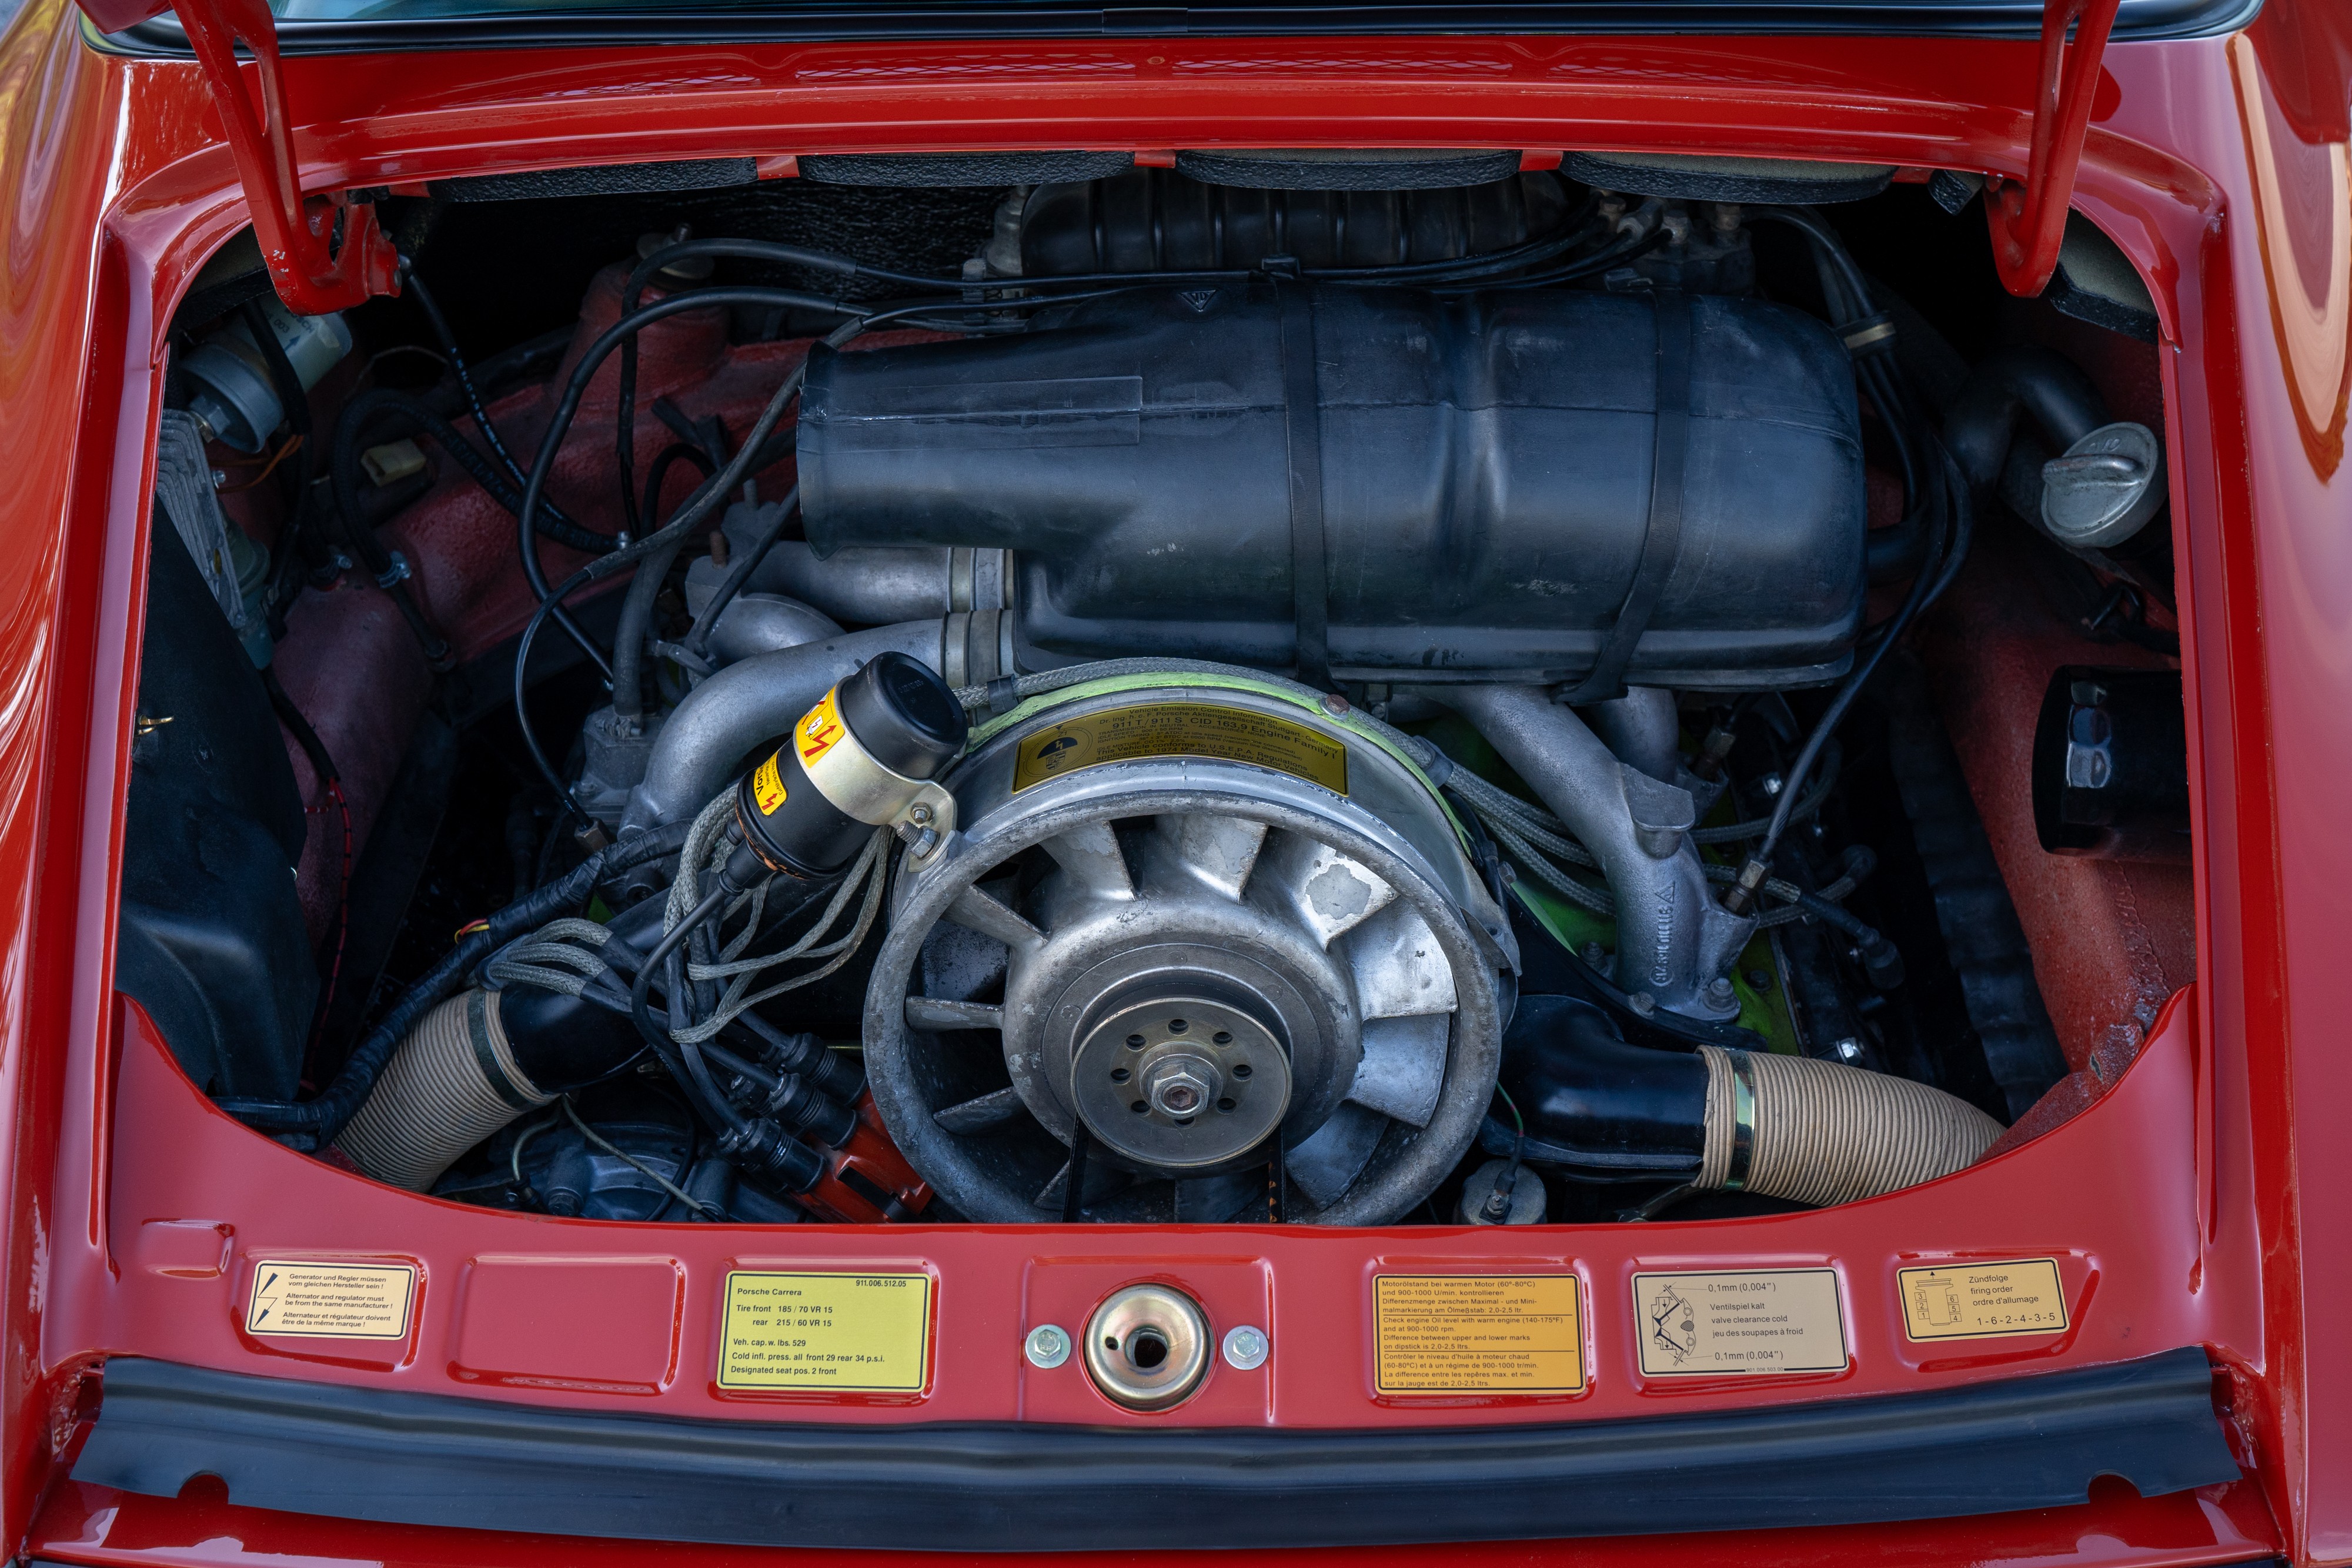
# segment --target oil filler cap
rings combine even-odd
[[[1212,1342],[1206,1318],[1199,1305],[1183,1292],[1164,1285],[1140,1284],[1122,1288],[1105,1300],[1089,1318],[1083,1335],[1084,1360],[1089,1376],[1103,1396],[1126,1408],[1144,1412],[1168,1409],[1182,1402],[1197,1389],[1209,1364]]]

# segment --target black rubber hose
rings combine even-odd
[[[300,1135],[313,1149],[331,1145],[368,1096],[401,1041],[425,1014],[446,999],[475,967],[508,942],[585,903],[596,886],[607,877],[677,852],[691,831],[691,824],[677,822],[598,852],[567,875],[497,911],[397,999],[357,1047],[333,1082],[316,1098],[299,1103],[248,1099],[218,1100],[220,1108],[261,1132]]]
[[[2021,417],[2029,413],[2060,452],[2111,420],[2105,401],[2088,377],[2071,361],[2049,349],[2036,345],[2015,345],[1998,349],[1979,362],[1945,415],[1944,438],[1978,498],[1988,497],[2000,486]]]
[[[624,719],[635,720],[644,713],[643,675],[646,644],[656,602],[672,566],[688,541],[681,536],[669,539],[640,564],[625,595],[614,641],[612,706],[615,714]]]
[[[669,470],[677,462],[685,461],[696,465],[706,480],[719,466],[698,444],[679,440],[673,443],[659,454],[649,469],[643,504],[637,515],[640,519],[650,519],[658,526],[660,495]]]

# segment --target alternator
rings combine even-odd
[[[864,1021],[866,1063],[875,1098],[898,1145],[949,1206],[975,1221],[1030,1222],[1072,1213],[1100,1220],[1218,1222],[1268,1214],[1329,1224],[1385,1223],[1418,1205],[1451,1171],[1473,1138],[1493,1092],[1499,1055],[1498,971],[1508,967],[1508,928],[1465,852],[1461,830],[1424,774],[1365,727],[1326,713],[1305,687],[1239,674],[1108,678],[1033,699],[976,735],[974,750],[944,781],[956,796],[959,831],[901,868]]]

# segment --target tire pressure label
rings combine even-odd
[[[723,1389],[814,1391],[919,1391],[927,1381],[931,1281],[927,1275],[731,1271],[728,1277],[716,1382]]]
[[[2047,1258],[1899,1270],[1898,1276],[1906,1336],[1914,1342],[2057,1333],[2068,1328],[2069,1322],[2057,1261]]]
[[[417,1271],[413,1267],[261,1260],[254,1264],[253,1287],[246,1315],[245,1331],[252,1335],[396,1340],[406,1336]]]
[[[1380,1394],[1444,1393],[1549,1394],[1582,1392],[1585,1383],[1578,1281],[1571,1275],[1496,1277],[1382,1275],[1375,1278],[1375,1387]]]
[[[1297,721],[1240,708],[1204,704],[1160,703],[1110,709],[1074,718],[1034,734],[1022,741],[1014,770],[1014,791],[1096,765],[1146,758],[1192,758],[1243,763],[1289,774],[1345,796],[1349,790],[1345,746]]]
[[[1633,1290],[1641,1371],[1646,1375],[1733,1375],[1843,1371],[1848,1359],[1837,1278],[1832,1269],[1801,1269],[1679,1274],[1636,1274]]]

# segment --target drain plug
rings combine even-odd
[[[1143,1284],[1123,1288],[1108,1298],[1089,1318],[1082,1340],[1086,1369],[1098,1389],[1116,1404],[1139,1411],[1161,1411],[1181,1402],[1196,1389],[1209,1364],[1211,1341],[1208,1324],[1200,1306],[1185,1294],[1168,1286]]]

